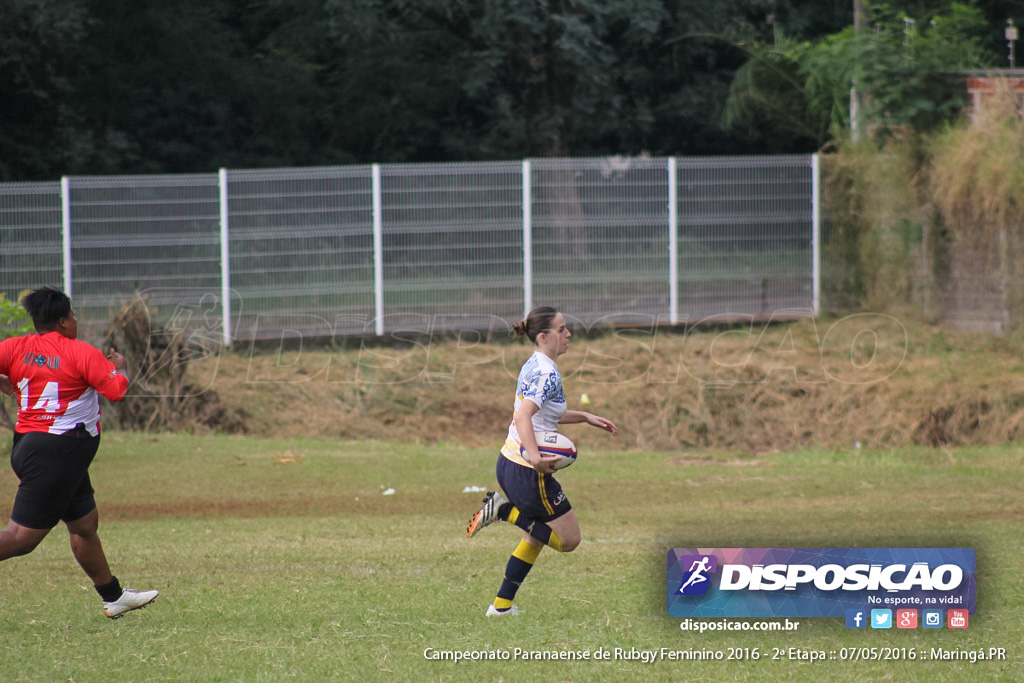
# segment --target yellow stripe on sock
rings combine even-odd
[[[517,508],[513,507],[509,513],[508,517],[506,521],[512,524],[516,524],[520,514]]]
[[[560,538],[554,530],[552,530],[549,538],[547,544],[549,546],[553,549],[559,552],[563,552],[563,548],[562,543]]]
[[[522,539],[513,553],[513,556],[527,563],[532,565],[536,560],[543,547],[543,546],[531,544]]]
[[[506,610],[512,607],[512,600],[500,598],[495,598],[493,604],[496,609],[501,610]]]

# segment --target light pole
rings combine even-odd
[[[851,137],[854,142],[862,139],[863,135],[861,121],[863,115],[864,103],[863,95],[856,88],[856,80],[851,84],[850,111],[850,117]],[[867,26],[867,11],[863,0],[853,0],[854,28],[855,32],[862,32]]]
[[[910,35],[913,30],[915,26],[915,20],[908,17],[904,17],[903,20],[905,27],[904,31],[905,37],[904,44],[905,46],[909,45],[911,40]]]
[[[1009,64],[1011,69],[1015,67],[1015,43],[1018,38],[1018,31],[1012,19],[1007,19],[1007,27],[1004,34],[1009,48]]]

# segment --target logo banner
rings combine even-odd
[[[976,558],[973,549],[965,548],[673,548],[667,554],[667,609],[672,617],[742,617],[761,618],[784,617],[848,617],[851,610],[956,609],[974,615],[976,603]]]

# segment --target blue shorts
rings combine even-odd
[[[496,470],[497,480],[507,498],[525,517],[546,523],[567,513],[573,508],[560,485],[551,474],[543,474],[531,468],[518,464],[499,454]]]
[[[93,489],[88,473],[88,469],[98,449],[100,436],[81,438],[37,432],[15,434],[11,458],[11,467],[20,480],[11,514],[12,522],[31,529],[52,529],[59,521],[72,522],[83,517],[96,508]]]

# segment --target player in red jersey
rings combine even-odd
[[[159,592],[122,589],[110,569],[98,535],[98,514],[88,470],[100,443],[100,413],[99,394],[112,401],[121,401],[128,387],[125,358],[112,348],[107,357],[91,345],[77,340],[78,325],[68,297],[58,289],[46,287],[28,293],[21,302],[35,324],[36,333],[0,341],[0,391],[16,398],[19,407],[10,464],[20,481],[8,525],[0,531],[0,561],[32,552],[60,520],[69,530],[72,552],[104,601],[104,613],[112,619],[151,603]]]

